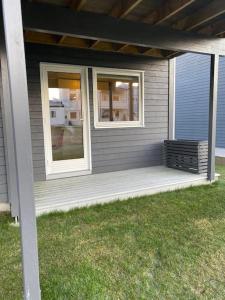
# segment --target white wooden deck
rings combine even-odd
[[[37,215],[53,211],[66,211],[72,208],[108,202],[120,199],[120,200],[138,196],[153,194],[187,187],[197,185],[207,184],[209,183],[206,179],[206,175],[197,175],[167,168],[162,166],[155,167],[143,168],[107,173],[90,175],[39,182],[35,183],[35,189],[36,211]]]
[[[216,148],[215,151],[215,155],[218,157],[225,157],[225,148]]]

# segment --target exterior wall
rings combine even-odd
[[[91,68],[89,71],[89,94],[91,127],[92,168],[94,173],[99,173],[134,168],[159,165],[162,164],[162,150],[163,140],[167,138],[168,132],[168,61],[143,57],[129,56],[121,54],[103,53],[95,51],[27,44],[26,51],[29,100],[30,106],[31,128],[33,155],[34,177],[35,181],[45,180],[44,146],[40,80],[40,75],[39,62],[46,62],[79,65],[107,67],[142,70],[145,70],[145,87],[144,91],[145,105],[145,128],[133,128],[95,129],[93,117],[93,99],[92,76]],[[2,180],[3,185],[0,184],[0,195],[5,195],[6,188],[5,173],[5,165],[2,134],[0,137],[1,164],[4,166],[0,171],[3,173]],[[0,121],[0,134],[1,130],[2,124]]]
[[[89,69],[89,92],[91,127],[91,140],[93,173],[97,173],[120,170],[139,167],[158,165],[162,163],[162,141],[167,138],[168,126],[168,61],[141,57],[128,56],[119,54],[103,53],[93,51],[36,45],[29,45],[26,46],[29,95],[30,105],[31,123],[33,150],[35,180],[45,180],[44,151],[41,100],[39,62],[49,62],[79,65],[109,67],[145,70],[145,128],[101,129],[94,129],[93,112],[93,102],[92,73]]]
[[[186,54],[176,58],[176,97],[175,104],[176,102],[175,129],[175,134],[176,138],[191,139],[208,139],[208,128],[209,94],[210,70],[210,57],[206,55],[194,54]]]
[[[208,116],[209,96],[210,74],[210,56],[197,54],[186,54],[176,58],[176,132],[176,138],[193,139],[208,139]],[[217,121],[217,136],[216,147],[225,147],[225,71],[225,57],[220,58],[219,69],[218,98]]]
[[[3,126],[2,117],[1,106],[0,108],[0,202],[7,202],[7,186],[6,169],[6,165],[4,147],[4,143],[3,130]]]

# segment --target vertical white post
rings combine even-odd
[[[218,83],[218,75],[219,59],[219,55],[211,55],[210,74],[210,88],[209,109],[209,118],[208,139],[208,180],[213,181],[215,178],[215,156],[216,134],[216,127],[217,105]]]
[[[175,139],[175,76],[176,66],[176,62],[175,58],[169,60],[169,94],[168,113],[168,139],[171,140]]]

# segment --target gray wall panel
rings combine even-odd
[[[91,70],[89,70],[89,89],[91,128],[92,155],[93,173],[106,172],[146,166],[157,165],[162,163],[162,141],[167,138],[168,124],[168,61],[141,57],[129,56],[119,54],[101,53],[96,51],[76,50],[48,46],[32,45],[27,45],[26,50],[29,93],[32,133],[35,180],[45,179],[44,156],[43,130],[42,126],[40,81],[39,66],[39,62],[48,62],[79,65],[108,67],[145,70],[145,128],[101,129],[94,129],[93,122],[93,111],[92,78]]]
[[[7,192],[7,181],[6,168],[6,164],[4,146],[4,141],[3,126],[2,113],[1,108],[1,104],[0,106],[0,202],[6,202],[8,201]],[[1,89],[1,85],[0,87]]]

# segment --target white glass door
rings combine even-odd
[[[46,171],[47,176],[52,177],[57,177],[79,175],[86,171],[90,171],[90,140],[87,93],[87,70],[83,67],[68,66],[64,65],[41,64],[42,101],[44,127],[45,149]]]

